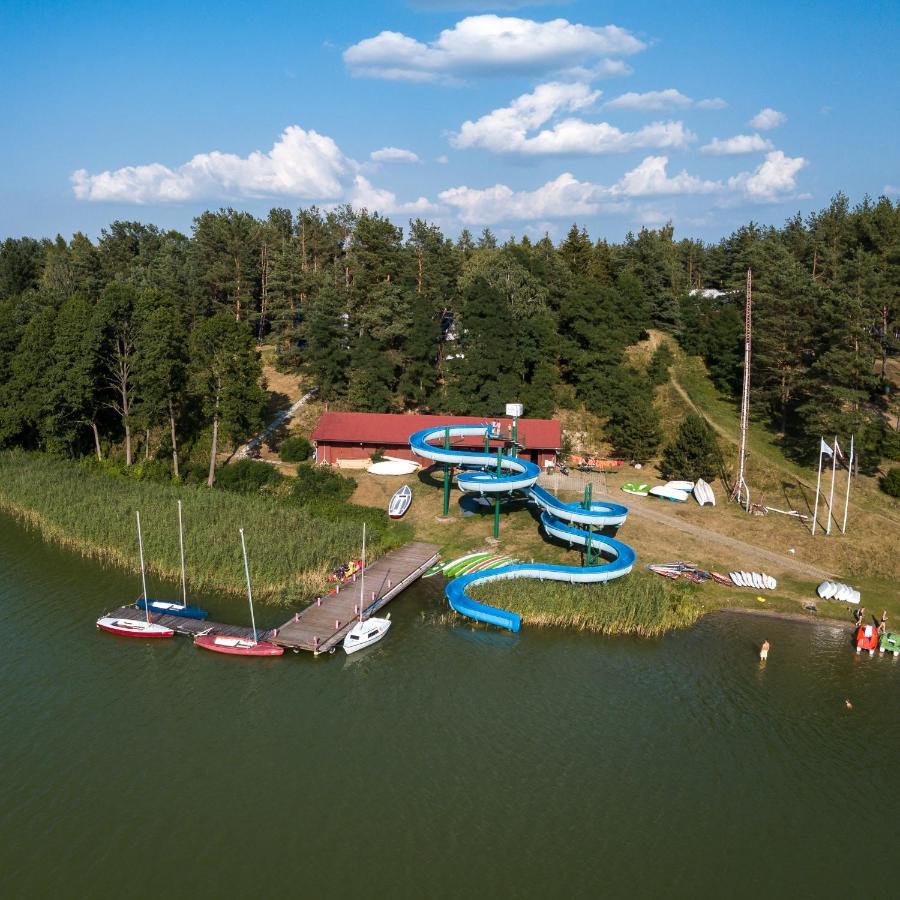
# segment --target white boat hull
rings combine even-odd
[[[373,645],[379,641],[385,636],[391,625],[390,619],[384,618],[371,618],[361,622],[357,622],[344,638],[343,649],[349,654]]]
[[[702,506],[707,505],[715,506],[716,503],[714,494],[710,485],[704,479],[698,479],[694,486],[693,495],[698,504]]]

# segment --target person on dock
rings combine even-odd
[[[759,654],[760,661],[767,661],[768,653],[770,648],[770,644],[768,640],[764,640],[762,644],[760,649]]]

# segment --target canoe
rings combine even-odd
[[[730,572],[729,576],[734,584],[737,586],[743,586],[743,581],[741,577],[739,572]]]
[[[96,624],[98,628],[117,635],[142,638],[169,638],[174,636],[174,630],[165,626],[143,620],[133,620],[104,616],[97,620]]]
[[[203,620],[208,619],[208,612],[196,606],[180,604],[175,602],[165,601],[150,599],[146,601],[142,597],[135,604],[140,610],[146,610],[148,605],[151,613]]]
[[[649,494],[667,500],[677,502],[687,502],[688,494],[683,490],[670,488],[667,486],[656,486],[649,489]]]
[[[393,519],[401,519],[408,509],[412,500],[412,493],[409,485],[404,485],[394,493],[389,503],[388,510],[389,517]]]
[[[416,462],[394,459],[386,459],[372,464],[367,467],[367,472],[371,474],[390,476],[399,476],[411,474],[417,470],[419,466]]]
[[[194,642],[195,646],[223,654],[249,656],[281,656],[284,651],[283,647],[264,641],[256,641],[240,638],[213,634],[195,635]]]
[[[694,486],[693,493],[694,498],[700,506],[709,505],[715,506],[716,503],[714,494],[710,485],[702,479],[698,479]]]

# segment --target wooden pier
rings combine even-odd
[[[295,651],[308,650],[317,655],[331,650],[341,642],[356,620],[361,588],[358,580],[345,583],[338,590],[314,601],[306,608],[293,614],[282,626],[270,630],[257,629],[258,640],[266,640]],[[438,545],[414,542],[387,554],[367,567],[365,571],[365,615],[374,614],[420,577],[438,558]],[[161,614],[150,613],[151,621],[173,629],[177,633],[192,637],[208,631],[226,636],[253,640],[252,628]],[[146,612],[132,605],[120,607],[106,614],[120,619],[143,620]]]
[[[274,643],[293,650],[308,650],[317,655],[331,650],[341,642],[356,620],[360,597],[358,581],[345,583],[338,592],[329,594],[315,601],[303,610],[296,613],[286,623],[270,632],[267,639]],[[438,558],[438,545],[414,542],[387,554],[365,568],[365,615],[373,615],[424,573]]]

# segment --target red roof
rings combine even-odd
[[[372,446],[401,445],[407,444],[412,433],[430,426],[446,426],[498,422],[508,434],[513,420],[503,417],[486,417],[340,412],[326,412],[320,418],[311,436],[313,441],[323,443],[334,442],[363,444]],[[520,418],[518,422],[518,439],[527,449],[548,450],[558,450],[561,446],[561,426],[558,420]]]

